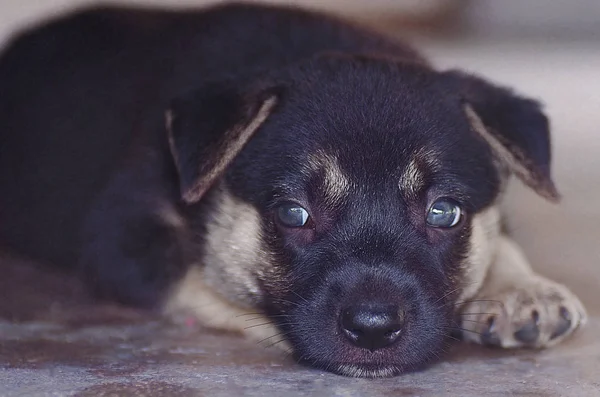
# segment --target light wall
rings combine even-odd
[[[440,7],[457,0],[316,0],[249,0],[256,2],[268,3],[291,4],[327,10],[352,15],[371,16],[395,14],[406,14],[418,16],[425,16],[435,11]],[[3,0],[0,3],[0,46],[5,42],[10,33],[40,19],[48,18],[62,13],[67,10],[100,2],[97,0]],[[114,0],[109,3],[147,5],[176,8],[194,6],[205,6],[210,4],[227,2],[229,0]]]

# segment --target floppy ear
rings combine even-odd
[[[551,178],[551,150],[549,124],[547,117],[543,114],[540,104],[533,100],[516,95],[508,89],[493,85],[477,77],[458,71],[450,71],[445,73],[461,96],[465,112],[470,121],[473,128],[490,146],[496,156],[502,163],[507,168],[541,196],[551,201],[558,201],[560,196]]]
[[[166,117],[170,148],[179,174],[182,200],[190,204],[199,201],[203,195],[220,176],[270,114],[277,103],[277,96],[274,89],[265,89],[243,90],[232,82],[210,83],[187,96],[173,101]]]

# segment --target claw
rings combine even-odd
[[[552,334],[550,338],[552,340],[557,338],[563,335],[571,328],[572,322],[572,317],[570,312],[564,307],[560,307],[559,311],[560,317],[560,322]]]
[[[495,330],[495,317],[488,317],[487,325],[488,323],[488,328],[481,333],[480,339],[482,344],[487,346],[496,347],[501,347],[501,340],[499,336]]]

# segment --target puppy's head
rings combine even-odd
[[[210,288],[234,306],[263,311],[302,361],[337,373],[355,376],[390,376],[421,367],[440,354],[453,327],[453,317],[460,301],[470,298],[480,286],[493,255],[493,240],[497,232],[496,203],[508,175],[513,173],[546,198],[558,198],[550,177],[550,153],[547,121],[535,103],[461,72],[440,73],[418,64],[386,61],[364,57],[322,56],[251,83],[228,82],[210,85],[173,104],[169,121],[172,152],[179,170],[182,199],[192,206],[199,202],[210,208],[201,255],[204,288]],[[228,316],[232,313],[214,312],[213,316]]]

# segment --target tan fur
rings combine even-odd
[[[415,155],[415,159],[420,162],[425,164],[430,172],[439,172],[441,165],[439,159],[439,154],[434,149],[430,148],[422,148],[417,151]]]
[[[322,170],[324,173],[324,186],[325,198],[330,205],[335,205],[346,198],[352,186],[352,181],[344,172],[340,166],[336,158],[322,151],[318,151],[309,158],[309,165],[311,172],[317,172]]]
[[[165,313],[171,316],[176,316],[182,314],[195,316],[204,326],[235,332],[240,332],[257,341],[264,342],[265,346],[271,345],[280,339],[276,336],[280,333],[265,316],[258,314],[253,310],[246,307],[236,306],[212,290],[205,282],[205,276],[201,266],[192,266],[182,280],[174,289],[164,308]],[[276,343],[276,346],[290,352],[291,346],[285,341]]]
[[[420,191],[424,188],[425,180],[425,176],[423,171],[419,167],[419,162],[413,157],[403,172],[400,179],[399,184],[400,189],[403,195],[410,199],[415,198]]]
[[[214,208],[207,223],[206,238],[204,249],[205,282],[218,292],[239,304],[249,306],[260,298],[261,292],[256,277],[267,268],[271,262],[267,251],[262,248],[261,229],[261,220],[258,211],[250,205],[237,199],[229,193],[225,185],[221,183],[218,187],[214,197]]]
[[[463,263],[463,278],[460,283],[464,286],[458,301],[463,301],[467,299],[471,299],[479,290],[483,284],[490,266],[494,259],[498,239],[500,232],[500,211],[497,205],[492,205],[487,209],[473,216],[471,224],[471,233],[469,245],[469,250],[466,259]]]

